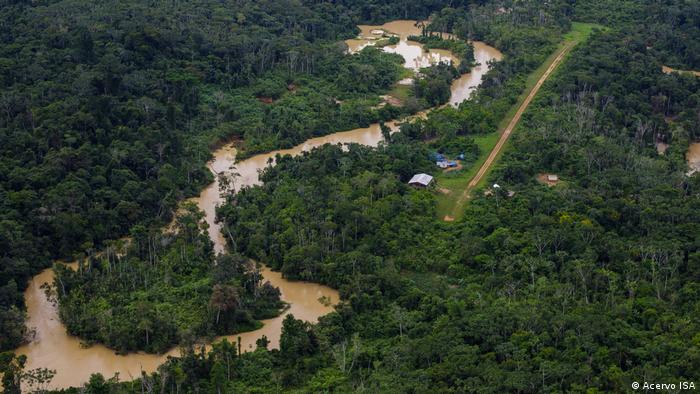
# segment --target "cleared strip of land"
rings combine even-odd
[[[530,92],[513,117],[501,134],[499,139],[496,145],[477,173],[472,179],[463,193],[461,199],[466,199],[471,191],[476,187],[488,171],[501,151],[504,145],[512,133],[513,130],[520,120],[522,115],[529,105],[545,81],[561,62],[564,57],[570,50],[574,44],[568,44],[561,49],[558,55]]]
[[[676,69],[666,66],[662,66],[662,72],[666,73],[667,74],[675,73],[693,75],[699,77],[700,77],[700,71],[688,70],[682,70]]]
[[[473,190],[481,184],[498,158],[525,111],[536,95],[541,87],[563,60],[573,47],[589,36],[593,28],[598,26],[587,24],[575,24],[574,28],[567,38],[557,51],[537,70],[530,76],[535,78],[540,77],[526,91],[514,108],[505,117],[502,124],[508,122],[501,129],[497,136],[497,141],[487,147],[480,144],[480,148],[490,149],[488,156],[477,161],[478,171],[468,171],[465,178],[456,179],[451,182],[451,195],[439,197],[438,206],[438,212],[444,215],[443,220],[450,221],[461,217],[464,205],[468,201]],[[496,140],[489,135],[482,138],[485,142]]]

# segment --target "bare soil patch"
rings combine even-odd
[[[554,186],[559,183],[560,180],[556,174],[555,174],[542,173],[537,175],[537,181],[540,183],[545,184],[549,186]],[[552,176],[557,178],[555,179],[551,179]]]
[[[461,162],[461,161],[457,160],[457,166],[453,167],[444,168],[443,173],[446,173],[454,171],[458,171],[464,168]]]
[[[444,194],[450,194],[451,192],[450,190],[445,188],[440,187],[439,186],[436,190],[441,193]]]

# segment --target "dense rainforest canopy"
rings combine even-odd
[[[137,1],[113,1],[96,4],[77,1],[17,2],[6,3],[0,13],[0,228],[0,326],[5,334],[0,339],[0,350],[15,348],[24,336],[22,292],[29,278],[53,259],[93,254],[109,240],[128,235],[135,225],[143,225],[153,232],[169,221],[177,201],[194,194],[212,178],[205,166],[211,146],[224,138],[241,137],[246,141],[246,153],[294,145],[312,136],[361,126],[397,115],[401,111],[389,106],[380,110],[370,109],[379,101],[375,94],[385,91],[399,77],[401,58],[370,49],[357,56],[346,56],[340,40],[354,35],[358,18],[354,5],[291,1],[205,1],[149,4]],[[402,11],[409,17],[420,18],[430,14],[425,7]],[[414,109],[429,105],[424,98]],[[270,105],[260,99],[276,100]]]
[[[95,256],[76,273],[58,269],[66,284],[61,301],[62,318],[71,333],[123,350],[161,351],[174,343],[251,326],[282,308],[277,291],[258,282],[246,258],[266,263],[289,278],[319,282],[339,288],[343,302],[315,326],[288,316],[284,321],[279,350],[269,350],[263,341],[256,351],[242,354],[226,341],[207,353],[190,348],[182,357],[169,360],[155,374],[122,384],[96,374],[85,386],[86,392],[276,392],[295,389],[301,392],[622,392],[639,380],[675,382],[699,378],[700,359],[700,175],[686,176],[685,150],[700,134],[700,79],[689,74],[662,74],[661,65],[700,71],[700,4],[693,1],[358,1],[306,1],[157,3],[156,7],[130,1],[93,5],[72,1],[9,4],[0,13],[1,102],[0,225],[0,303],[1,349],[12,349],[24,336],[21,292],[28,278],[54,259],[84,252]],[[229,254],[215,258],[194,208],[179,215],[182,230],[172,234],[160,230],[179,200],[196,192],[210,178],[203,164],[211,144],[224,137],[241,137],[246,154],[291,145],[310,137],[394,117],[406,109],[373,110],[376,98],[401,76],[400,59],[373,49],[349,58],[337,42],[354,34],[355,23],[431,16],[430,30],[486,41],[507,55],[487,75],[471,100],[432,112],[426,119],[406,124],[378,148],[325,146],[298,157],[281,157],[260,176],[264,183],[227,196],[217,213],[230,237]],[[528,78],[559,45],[574,21],[596,22],[604,26],[575,48],[538,94],[488,181],[503,186],[498,190],[477,190],[460,220],[445,223],[436,216],[436,191],[413,189],[405,184],[415,172],[437,173],[429,155],[435,151],[466,153],[465,166],[473,166],[480,152],[476,139],[495,132],[528,84]],[[95,253],[103,241],[133,234],[129,258],[111,260]],[[414,86],[416,99],[454,76],[442,65],[424,73],[433,80]],[[17,389],[22,362],[3,354],[4,386]],[[536,181],[544,173],[557,173],[561,180],[554,188]],[[189,299],[177,290],[183,283],[198,289],[198,299]],[[152,264],[150,240],[159,241],[158,264]],[[442,103],[446,98],[430,94],[423,106]],[[671,144],[663,156],[654,148],[657,141]],[[153,304],[173,307],[154,315]],[[111,320],[100,319],[106,309],[115,311]]]
[[[201,214],[194,205],[188,203],[178,215],[173,231],[151,234],[137,227],[129,246],[107,248],[105,257],[90,260],[75,270],[60,265],[56,267],[61,319],[70,333],[92,342],[100,342],[121,352],[141,350],[152,352],[164,352],[179,343],[193,343],[198,338],[217,334],[223,335],[257,328],[260,324],[257,320],[276,316],[283,307],[278,289],[263,281],[259,271],[251,267],[248,260],[237,254],[218,255],[214,260],[210,240]]]
[[[301,381],[308,390],[400,392],[540,392],[583,391],[590,387],[613,392],[625,391],[640,376],[653,381],[692,379],[700,368],[698,305],[700,184],[697,176],[686,179],[684,153],[693,130],[697,130],[700,83],[694,76],[664,75],[652,54],[637,54],[626,47],[623,33],[600,33],[575,52],[539,98],[492,180],[516,193],[510,199],[506,192],[475,198],[458,227],[435,220],[433,193],[405,186],[412,170],[423,171],[427,152],[405,138],[416,134],[395,134],[390,145],[375,150],[352,146],[348,152],[330,146],[305,157],[284,160],[264,174],[265,185],[238,193],[222,211],[243,253],[278,267],[288,276],[326,282],[340,288],[347,302],[317,326],[322,345],[315,358],[319,363],[307,372],[271,370],[284,383]],[[542,172],[558,173],[566,182],[554,188],[538,184],[535,177]],[[351,358],[367,369],[344,370],[337,357],[347,347],[353,348]],[[657,137],[673,141],[670,150],[661,158],[653,146]],[[626,70],[625,75],[607,79],[611,70]],[[668,106],[650,104],[677,96]]]

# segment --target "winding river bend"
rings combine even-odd
[[[48,269],[33,277],[25,294],[28,317],[27,326],[37,334],[31,342],[17,349],[15,353],[27,355],[26,369],[47,368],[56,370],[56,374],[48,388],[57,389],[78,386],[87,381],[92,373],[98,372],[109,378],[118,372],[121,380],[130,380],[139,376],[141,371],[152,372],[170,356],[180,355],[177,348],[161,355],[138,353],[120,355],[100,344],[82,348],[80,339],[69,335],[59,319],[55,303],[47,299],[41,284],[53,282],[54,274],[52,269]],[[286,280],[280,274],[263,267],[262,274],[273,285],[280,288],[284,300],[290,304],[290,308],[280,316],[262,321],[265,325],[258,330],[226,337],[232,341],[241,336],[243,349],[254,349],[256,339],[264,335],[269,339],[271,348],[278,348],[282,322],[285,316],[290,313],[303,320],[314,322],[320,317],[332,311],[339,299],[337,291],[325,286],[312,283]],[[311,139],[293,148],[257,155],[235,163],[236,151],[232,143],[214,151],[209,167],[215,173],[229,170],[235,165],[235,171],[241,175],[236,179],[236,187],[259,184],[258,172],[268,166],[277,154],[295,155],[325,144],[354,143],[375,146],[383,139],[379,125],[374,123],[368,127],[336,133],[322,137]],[[446,51],[423,51],[419,44],[406,41],[407,35],[420,33],[420,28],[415,26],[415,21],[395,21],[379,27],[361,27],[363,35],[347,42],[351,51],[376,40],[372,35],[372,30],[382,29],[400,36],[400,43],[384,49],[403,55],[408,69],[442,60],[456,60]],[[465,100],[480,83],[484,74],[489,70],[489,60],[500,60],[503,56],[498,50],[479,42],[474,42],[475,58],[480,65],[453,82],[450,103],[455,105]],[[225,241],[215,220],[215,207],[222,202],[219,195],[218,182],[215,181],[201,192],[200,196],[193,199],[205,213],[216,252],[221,253],[225,247]],[[327,297],[331,302],[324,304],[319,301],[319,297]],[[396,130],[398,122],[388,122],[388,126]]]

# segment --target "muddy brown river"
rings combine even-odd
[[[152,372],[170,356],[177,356],[180,350],[174,349],[163,355],[139,353],[120,355],[101,345],[83,347],[79,338],[68,335],[57,314],[56,305],[47,299],[41,285],[53,282],[54,274],[52,269],[48,269],[33,277],[25,294],[28,317],[27,326],[37,333],[31,342],[17,349],[16,352],[27,356],[26,368],[31,369],[43,367],[56,370],[56,374],[49,386],[55,389],[81,385],[88,380],[91,374],[98,372],[109,378],[118,373],[121,380],[128,380],[140,376],[141,371]],[[312,283],[286,280],[278,273],[263,267],[263,277],[281,290],[283,300],[291,305],[281,316],[263,321],[264,326],[257,330],[226,337],[232,341],[241,336],[243,349],[253,349],[257,339],[264,335],[269,339],[271,348],[278,348],[282,322],[285,316],[291,313],[297,318],[312,322],[333,310],[333,305],[339,301],[338,292],[328,287]],[[325,144],[354,143],[375,146],[383,139],[379,125],[373,123],[370,127],[335,133],[327,136],[311,139],[293,148],[256,155],[235,164],[236,149],[233,144],[226,145],[215,151],[208,167],[215,173],[234,170],[240,175],[235,180],[235,187],[259,184],[258,171],[267,167],[277,154],[295,155]],[[361,26],[362,31],[370,35],[380,29],[402,36],[399,44],[384,49],[403,55],[406,60],[406,66],[413,69],[420,64],[428,65],[441,59],[455,60],[452,55],[443,51],[423,51],[419,44],[406,41],[403,37],[421,32],[414,21],[396,21],[379,27]],[[474,42],[475,56],[480,65],[454,82],[450,103],[457,104],[467,98],[478,85],[488,69],[490,60],[500,60],[502,56],[499,51],[480,42]],[[217,180],[201,192],[200,196],[193,199],[205,213],[216,253],[224,252],[225,244],[219,224],[215,222],[215,209],[221,202]],[[372,40],[350,40],[356,50]],[[397,127],[397,122],[386,122],[394,131]],[[327,297],[331,303],[320,303],[320,297]]]
[[[421,44],[407,40],[410,35],[420,35],[422,29],[412,20],[399,20],[376,26],[366,25],[360,25],[360,34],[357,38],[344,41],[348,46],[348,52],[354,53],[368,46],[372,46],[382,39],[383,36],[392,35],[399,37],[399,44],[386,46],[381,49],[390,53],[397,53],[403,56],[405,60],[404,66],[409,69],[416,71],[423,67],[427,67],[440,61],[457,64],[458,60],[452,53],[446,50],[435,49],[425,50]]]
[[[458,65],[459,61],[450,51],[435,49],[425,50],[420,43],[407,40],[410,35],[421,35],[421,27],[411,20],[399,20],[380,25],[359,25],[361,32],[357,38],[346,40],[349,53],[355,53],[368,46],[374,45],[385,36],[399,36],[399,44],[382,47],[385,52],[397,53],[403,56],[405,60],[404,67],[416,71],[420,69],[442,61]],[[483,76],[489,69],[488,61],[502,59],[502,52],[481,42],[473,42],[475,60],[477,64],[470,73],[464,74],[453,82],[451,88],[451,96],[449,103],[454,106],[458,106],[461,102],[467,99],[480,83]],[[446,38],[455,38],[449,34],[442,34]],[[407,79],[399,82],[405,84],[411,81]]]
[[[689,170],[687,173],[688,176],[695,174],[696,172],[700,172],[700,142],[691,143],[688,150],[686,154],[686,159],[688,164]]]

